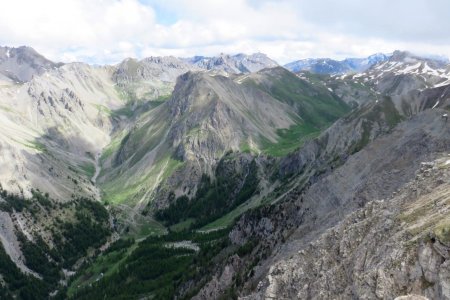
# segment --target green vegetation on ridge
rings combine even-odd
[[[287,129],[279,129],[277,133],[279,137],[276,142],[270,142],[262,136],[262,151],[268,155],[277,156],[283,156],[299,148],[304,142],[317,136],[339,118],[347,114],[351,109],[348,105],[335,95],[327,90],[323,85],[316,86],[306,81],[299,78],[292,73],[282,68],[275,68],[266,73],[263,80],[249,78],[244,82],[249,86],[262,90],[281,102],[285,103],[291,107],[296,114],[292,116],[296,120],[296,124]]]
[[[269,141],[264,138],[262,144],[262,149],[264,153],[272,156],[279,157],[284,156],[297,149],[303,145],[303,143],[318,136],[322,130],[311,126],[307,124],[301,124],[293,125],[288,129],[280,129],[277,131],[279,138],[275,143]]]
[[[276,74],[268,74],[266,81],[259,83],[252,83],[269,94],[276,99],[287,104],[295,109],[298,114],[305,125],[319,129],[323,129],[350,111],[350,107],[338,97],[331,93],[324,86],[314,86],[306,81],[299,78],[289,71],[279,68]]]

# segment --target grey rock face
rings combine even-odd
[[[47,71],[63,65],[54,63],[42,56],[33,49],[29,47],[22,46],[18,48],[0,47],[0,75],[2,75],[6,78],[15,82],[26,82],[31,80],[33,76],[42,74]]]
[[[198,68],[185,62],[180,59],[170,56],[165,57],[150,57],[140,60],[130,58],[126,59],[117,66],[113,74],[112,78],[121,89],[126,93],[126,97],[132,100],[151,100],[170,95],[173,89],[177,77],[191,70],[198,70]]]
[[[396,297],[394,300],[428,300],[428,298],[422,296],[410,294],[410,295]]]
[[[196,68],[177,58],[170,56],[166,57],[149,57],[139,61],[135,59],[131,58],[126,59],[118,65],[113,77],[115,81],[121,84],[132,82],[158,80],[164,82],[174,82],[178,76]]]
[[[193,64],[193,65],[206,70],[221,71],[227,73],[235,74],[248,73],[256,72],[265,68],[271,68],[279,65],[274,61],[262,53],[256,53],[249,55],[244,54],[230,55],[222,54],[216,57],[196,57],[185,60]]]
[[[239,149],[239,145],[248,137],[257,140],[259,135],[272,139],[276,138],[275,128],[286,128],[295,122],[289,116],[289,107],[273,99],[267,94],[241,86],[230,79],[222,76],[212,76],[206,73],[188,73],[180,77],[171,99],[167,103],[174,121],[174,125],[169,135],[174,144],[182,142],[183,151],[185,155],[184,160],[194,156],[202,157],[207,161],[215,161],[227,149]],[[199,134],[188,134],[193,130],[197,130]],[[253,119],[247,118],[249,114],[253,114]]]
[[[198,300],[218,299],[224,291],[223,287],[229,286],[233,281],[234,276],[235,276],[239,267],[242,263],[240,258],[236,254],[228,259],[228,263],[221,272],[219,276],[214,276],[212,280],[208,282],[206,286],[202,288],[200,292],[195,296],[191,299]]]
[[[445,157],[432,162],[432,167],[422,167],[418,172],[416,178],[395,193],[394,198],[370,202],[362,209],[356,211],[347,217],[336,226],[329,229],[289,258],[273,265],[265,281],[260,284],[260,292],[244,299],[276,298],[299,299],[390,299],[400,296],[396,299],[450,299],[448,285],[450,272],[449,265],[449,245],[448,234],[440,235],[442,226],[449,229],[450,211],[450,202],[447,196],[450,183],[450,171],[447,164],[448,159]],[[422,295],[399,297],[407,294]]]

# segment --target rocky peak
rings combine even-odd
[[[172,125],[168,136],[171,144],[176,145],[178,156],[185,160],[189,160],[201,158],[208,162],[212,162],[221,157],[226,150],[232,149],[237,150],[248,138],[257,144],[262,136],[270,140],[277,140],[277,128],[287,128],[295,122],[289,115],[289,107],[262,92],[237,83],[228,77],[209,72],[187,72],[179,77],[176,84],[171,98],[166,102],[165,106],[169,112]],[[248,114],[253,114],[254,118],[248,118]],[[268,108],[263,110],[262,106]]]
[[[440,59],[436,59],[418,56],[406,51],[395,51],[390,59],[381,63],[376,64],[360,75],[358,75],[363,81],[375,84],[376,88],[379,92],[391,95],[402,95],[408,93],[413,90],[420,91],[428,88],[444,86],[450,84],[450,74],[448,66],[444,60]]]
[[[385,61],[389,59],[389,55],[388,55],[381,53],[377,53],[372,55],[371,55],[366,58],[348,58],[343,61],[344,62],[350,66],[353,70],[357,72],[361,72],[364,71],[372,66]]]
[[[395,50],[392,55],[390,59],[390,61],[394,61],[403,62],[407,59],[417,59],[417,57],[415,55],[408,51]]]
[[[232,55],[222,53],[218,56],[214,57],[196,57],[189,59],[190,62],[199,67],[207,70],[224,71],[227,73],[239,74],[244,73],[249,73],[256,72],[262,69],[267,68],[278,66],[276,62],[263,53],[256,53],[249,55],[241,53],[240,54]]]
[[[389,57],[388,63],[399,63],[404,64],[411,65],[419,63],[426,63],[432,68],[436,69],[444,67],[449,64],[448,63],[448,62],[442,59],[438,59],[430,57],[416,55],[408,51],[404,51],[396,50],[396,52],[395,50],[390,58]]]
[[[200,101],[200,94],[199,89],[210,89],[209,83],[211,75],[204,72],[196,72],[188,71],[178,77],[176,83],[172,96],[167,105],[170,109],[172,117],[176,118],[181,115],[188,111],[195,101]],[[212,92],[210,91],[206,93],[207,96],[211,96]]]
[[[166,56],[164,57],[151,57],[145,58],[139,61],[135,59],[131,58],[126,59],[117,66],[117,69],[112,78],[118,83],[157,80],[165,82],[175,82],[178,76],[190,70],[195,70],[195,67],[180,59],[170,56]]]
[[[55,63],[47,59],[30,47],[22,46],[17,48],[5,47],[0,47],[0,74],[13,81],[22,82],[26,82],[32,79],[34,75],[39,75],[51,69],[61,66],[61,63]]]

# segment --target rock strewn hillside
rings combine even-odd
[[[429,299],[450,299],[450,156],[446,156],[431,162],[423,162],[416,178],[394,193],[388,199],[369,202],[365,207],[349,215],[337,225],[320,235],[312,242],[304,246],[295,254],[271,266],[267,279],[259,284],[257,294],[243,299],[372,299],[392,299],[402,295],[413,294],[425,296]]]

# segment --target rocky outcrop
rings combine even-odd
[[[227,287],[231,285],[239,271],[239,269],[242,265],[242,262],[238,255],[232,255],[228,260],[228,262],[218,275],[213,275],[213,278],[201,289],[199,293],[192,298],[194,300],[199,300],[218,299],[225,292]]]
[[[25,259],[22,253],[20,245],[16,235],[15,230],[17,222],[17,214],[13,215],[13,217],[8,213],[0,210],[0,247],[3,246],[6,252],[12,260],[22,272],[32,275],[39,278],[40,276],[28,268],[24,263]],[[0,198],[0,203],[5,201]]]
[[[450,185],[449,157],[445,157],[429,163],[423,163],[415,179],[393,194],[393,198],[369,202],[365,207],[354,212],[337,225],[319,236],[312,242],[304,246],[289,258],[277,263],[272,266],[266,279],[259,284],[257,293],[244,299],[389,299],[408,294],[422,295],[430,299],[450,299],[449,281],[450,277],[449,259],[450,255],[450,196],[448,192]]]

